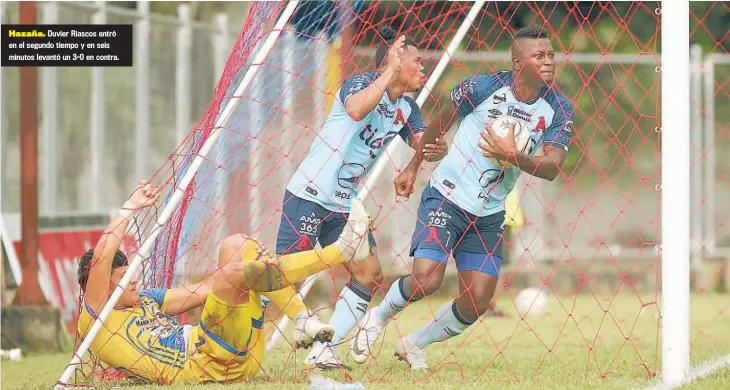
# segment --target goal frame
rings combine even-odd
[[[143,261],[150,253],[158,236],[187,191],[187,188],[214,145],[217,138],[230,118],[238,101],[242,99],[243,93],[250,84],[292,16],[300,1],[289,1],[272,29],[269,33],[266,40],[257,52],[250,66],[232,94],[230,99],[216,121],[210,135],[206,140],[171,195],[168,202],[163,208],[152,231],[142,244],[139,250],[134,255],[125,273],[84,339],[54,387],[54,390],[67,389],[66,384],[88,349],[125,289],[133,276],[141,266]]]
[[[662,1],[660,10],[661,34],[661,62],[660,66],[661,88],[661,124],[659,130],[661,138],[661,177],[656,187],[661,193],[661,240],[659,249],[661,253],[661,299],[662,381],[665,386],[674,387],[686,381],[690,373],[690,206],[690,152],[691,148],[690,119],[690,83],[689,0]]]

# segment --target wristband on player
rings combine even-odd
[[[128,218],[128,217],[136,215],[139,211],[139,209],[135,209],[134,205],[129,201],[127,201],[127,203],[126,201],[120,210],[119,209],[118,215],[124,218]]]

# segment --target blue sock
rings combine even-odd
[[[365,287],[351,279],[341,292],[340,297],[336,303],[334,312],[330,320],[330,324],[334,327],[335,333],[330,344],[335,345],[339,344],[350,331],[354,329],[359,321],[364,317],[369,306],[372,296],[372,290]]]
[[[458,335],[468,328],[473,322],[466,321],[460,313],[454,299],[441,307],[435,315],[433,320],[425,326],[408,336],[415,344],[421,348],[436,342],[440,342]]]
[[[408,289],[407,282],[410,275],[406,275],[393,282],[386,294],[385,298],[381,303],[374,311],[375,316],[381,323],[386,324],[396,315],[403,310],[408,303],[417,301],[421,298],[413,299],[409,302],[408,300],[411,296],[411,292]]]

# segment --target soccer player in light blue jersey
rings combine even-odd
[[[380,30],[384,41],[377,49],[375,59],[378,71],[358,73],[347,79],[336,93],[335,100],[324,126],[313,143],[308,154],[298,167],[287,186],[283,202],[283,212],[278,234],[276,252],[280,254],[311,250],[316,243],[327,246],[337,239],[346,223],[352,199],[356,197],[358,183],[369,171],[384,149],[394,137],[400,137],[418,152],[395,182],[397,196],[407,196],[411,194],[421,160],[435,161],[445,156],[447,148],[444,142],[422,146],[422,133],[426,128],[419,108],[414,100],[404,94],[422,88],[424,77],[420,54],[413,40],[404,36],[397,38],[394,29],[386,27]],[[330,343],[317,342],[304,363],[320,369],[344,367],[332,347],[340,343],[365,315],[371,301],[373,288],[382,282],[380,262],[375,250],[365,264],[347,265],[351,278],[340,294],[330,324],[336,330]],[[371,232],[369,238],[371,246],[377,245]]]
[[[448,154],[434,171],[428,186],[423,190],[410,254],[415,258],[411,274],[401,277],[392,284],[383,302],[368,312],[351,344],[351,356],[361,364],[375,351],[374,345],[381,335],[386,324],[408,304],[436,291],[441,284],[449,257],[453,256],[459,273],[460,291],[459,297],[443,305],[426,326],[400,339],[396,346],[396,356],[407,361],[412,370],[427,369],[424,349],[427,345],[459,335],[488,310],[497,285],[502,257],[502,237],[505,219],[504,201],[513,188],[521,171],[546,180],[553,180],[559,175],[566,156],[573,127],[573,106],[557,89],[553,82],[555,66],[553,46],[546,33],[539,27],[531,26],[517,31],[512,46],[512,70],[474,76],[463,81],[450,92],[453,105],[441,110],[438,121],[431,123],[427,132],[431,133],[431,126],[439,127],[443,133],[450,128],[453,119],[462,118]],[[515,144],[513,127],[505,138],[498,138],[488,123],[503,115],[514,118],[529,129],[532,146],[530,154],[521,154]],[[491,162],[490,157],[513,164],[504,168]],[[540,157],[534,153],[539,149],[545,150]]]

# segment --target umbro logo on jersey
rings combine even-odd
[[[492,119],[496,119],[497,117],[502,115],[502,112],[496,109],[492,109],[488,110],[489,114],[491,114],[487,116]]]

